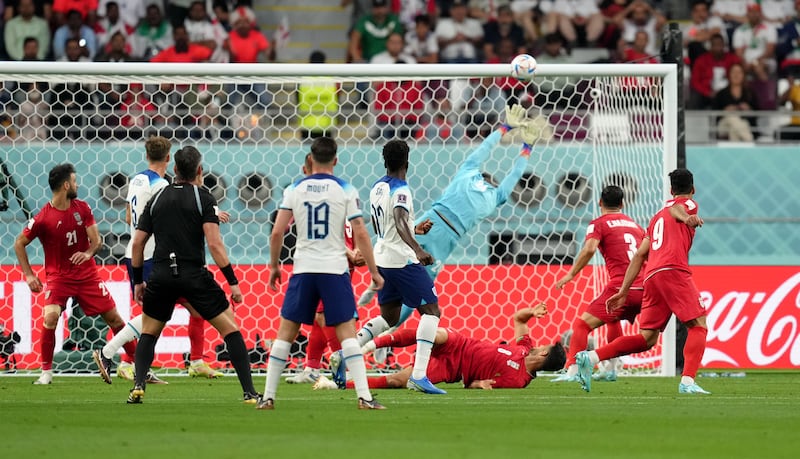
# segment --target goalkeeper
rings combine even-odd
[[[463,162],[440,197],[417,221],[415,227],[427,230],[424,235],[417,232],[417,240],[424,250],[431,254],[435,261],[426,268],[432,279],[436,278],[461,238],[480,221],[490,215],[506,201],[525,170],[533,144],[538,138],[538,132],[531,121],[527,119],[525,109],[518,104],[506,108],[506,121],[484,140]],[[485,180],[481,167],[504,135],[516,128],[520,128],[523,144],[520,154],[515,160],[511,171],[496,187]],[[408,319],[414,310],[404,305],[398,323],[391,331]],[[360,298],[359,305],[367,305],[375,295],[375,290],[367,290]]]

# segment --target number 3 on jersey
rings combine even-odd
[[[324,202],[315,206],[308,202],[304,202],[304,205],[307,211],[307,236],[308,240],[314,240],[325,239],[329,232],[329,217],[330,209],[328,204]]]

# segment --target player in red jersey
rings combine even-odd
[[[433,384],[463,382],[465,388],[491,389],[496,388],[525,388],[536,375],[536,371],[554,371],[563,367],[566,358],[563,346],[559,343],[548,346],[534,347],[527,322],[533,317],[540,318],[547,314],[547,307],[543,304],[518,310],[513,316],[515,340],[514,344],[497,344],[467,337],[451,330],[438,327],[426,375]],[[365,351],[373,350],[377,347],[404,347],[416,344],[416,330],[401,329],[388,335],[380,336],[365,345]],[[369,388],[405,388],[408,380],[412,373],[412,368],[408,367],[394,374],[368,378]],[[338,385],[321,375],[314,389],[335,389]],[[352,382],[347,382],[347,387],[352,388]]]
[[[578,381],[578,367],[575,362],[575,354],[587,348],[588,336],[591,331],[605,324],[607,325],[607,342],[611,342],[622,335],[620,321],[625,319],[632,323],[640,310],[643,291],[641,274],[635,278],[624,306],[611,312],[606,311],[606,301],[618,292],[630,261],[643,239],[645,232],[634,220],[622,213],[624,194],[622,188],[611,184],[602,190],[599,206],[601,210],[601,216],[593,220],[588,227],[584,245],[569,273],[557,281],[555,287],[562,290],[588,263],[598,249],[605,260],[608,273],[610,279],[602,293],[589,304],[585,312],[573,322],[566,364],[567,372],[555,378],[552,382],[571,381]],[[616,358],[609,362],[608,370],[594,375],[595,379],[610,381],[616,381]]]
[[[100,277],[93,257],[101,247],[101,238],[91,210],[84,201],[77,199],[77,181],[74,167],[70,164],[60,164],[50,171],[48,180],[53,197],[27,225],[15,241],[14,248],[27,283],[32,292],[37,293],[43,291],[43,284],[31,267],[26,249],[33,239],[39,238],[44,250],[46,281],[44,315],[41,344],[42,374],[33,384],[50,384],[52,380],[52,366],[55,343],[55,330],[60,316],[70,296],[78,301],[87,316],[100,315],[115,333],[122,329],[125,325],[106,286]],[[135,351],[135,343],[128,343],[125,347],[127,357],[132,361]]]
[[[594,351],[582,351],[576,357],[582,386],[588,392],[591,387],[591,373],[593,366],[601,360],[646,351],[655,345],[659,335],[664,329],[673,313],[689,329],[684,349],[684,367],[678,393],[710,394],[693,381],[704,354],[707,330],[705,308],[692,278],[688,262],[688,253],[692,244],[696,228],[703,225],[703,221],[698,215],[698,204],[692,199],[695,192],[692,173],[688,169],[679,168],[669,174],[673,198],[651,220],[645,237],[630,263],[619,291],[608,300],[607,307],[610,312],[622,308],[626,303],[629,292],[646,260],[644,292],[640,317],[640,334],[620,337],[609,344]]]

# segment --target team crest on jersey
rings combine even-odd
[[[28,222],[27,225],[27,229],[30,230],[33,228],[35,221],[32,217]]]
[[[407,203],[407,199],[406,195],[402,194],[398,194],[397,201],[398,199],[398,203],[402,203],[403,204]]]
[[[81,226],[82,224],[82,219],[79,213],[80,212],[74,212],[74,215],[73,213],[76,222],[78,226]]]

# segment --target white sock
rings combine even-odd
[[[342,350],[344,361],[352,379],[356,390],[357,396],[366,400],[372,400],[372,396],[369,390],[367,379],[365,363],[360,348],[356,339],[352,338],[348,338],[341,342]]]
[[[425,313],[420,319],[416,334],[417,344],[413,369],[412,376],[415,380],[425,377],[430,356],[439,322],[439,317]]]
[[[588,355],[593,366],[598,364],[600,361],[600,360],[596,352],[594,351],[588,351]]]
[[[275,399],[277,388],[283,371],[286,365],[291,347],[291,343],[287,341],[276,339],[272,344],[268,360],[267,373],[265,384],[264,395],[265,399]]]
[[[616,358],[609,359],[606,370],[608,372],[612,372],[616,373],[620,360],[618,357],[614,357]]]
[[[385,319],[381,316],[377,316],[366,323],[358,332],[356,336],[359,347],[362,346],[390,328]]]
[[[577,375],[578,373],[578,368],[577,364],[571,364],[568,368],[566,374],[568,377],[572,377]]]
[[[376,350],[376,345],[374,341],[369,341],[361,347],[362,354],[365,354],[373,352]]]
[[[124,328],[114,335],[114,337],[103,347],[102,352],[103,356],[109,359],[113,358],[121,347],[127,343],[137,338],[141,335],[142,323],[142,315],[140,314],[129,321]]]
[[[682,384],[687,385],[691,385],[695,383],[694,378],[689,376],[682,376],[680,382]]]

